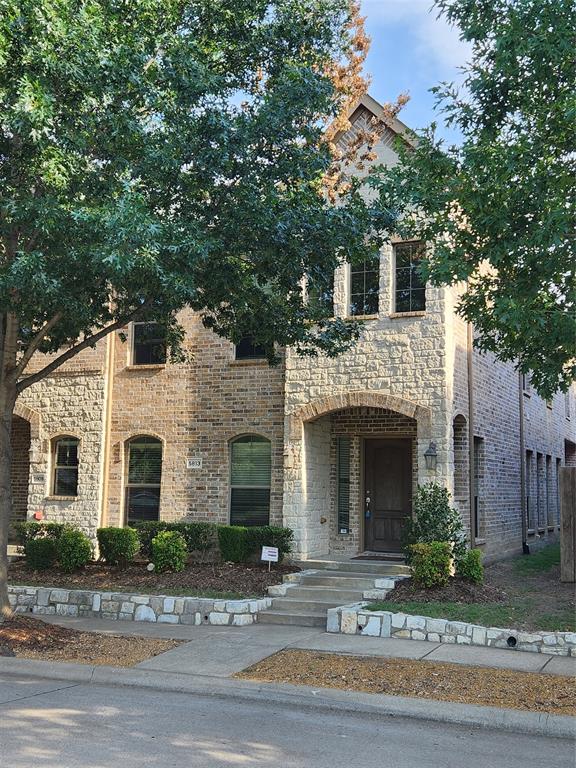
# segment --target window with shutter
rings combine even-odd
[[[128,444],[128,469],[126,491],[126,512],[127,524],[141,520],[159,520],[161,474],[162,470],[162,442],[156,438],[145,436],[139,436],[131,440]]]
[[[76,497],[78,493],[78,476],[79,460],[78,453],[79,439],[69,436],[57,438],[53,444],[53,486],[52,493],[57,496]]]
[[[349,534],[350,501],[350,438],[346,437],[337,437],[337,500],[338,530],[339,534]]]
[[[231,445],[231,485],[230,508],[230,525],[253,525],[269,525],[271,472],[271,445],[269,440],[256,435],[247,435],[234,440]]]

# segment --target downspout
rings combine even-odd
[[[475,548],[476,540],[475,534],[476,524],[474,489],[475,491],[474,470],[475,461],[474,450],[474,435],[475,431],[474,414],[474,379],[473,356],[473,327],[472,323],[467,323],[467,371],[468,393],[468,416],[469,466],[469,502],[470,524],[470,544],[471,548]]]
[[[523,554],[530,554],[530,550],[527,541],[527,517],[528,511],[526,507],[526,468],[525,435],[524,400],[524,392],[522,372],[519,371],[518,381],[519,403],[519,426],[520,470],[520,501],[521,519],[522,541],[522,548]]]

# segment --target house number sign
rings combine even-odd
[[[187,459],[187,469],[196,470],[202,469],[202,457],[192,457]]]

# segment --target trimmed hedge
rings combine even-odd
[[[71,526],[61,523],[43,523],[32,521],[18,522],[13,526],[18,544],[25,549],[28,542],[40,538],[49,538],[54,540],[58,540],[65,529]]]
[[[54,538],[46,537],[32,538],[26,542],[25,553],[28,566],[34,570],[45,570],[54,566],[57,558],[57,542]]]
[[[106,563],[123,568],[134,559],[140,548],[140,542],[136,531],[132,528],[123,528],[107,527],[97,529],[97,535],[101,557]]]
[[[279,562],[292,550],[293,531],[287,528],[271,526],[257,526],[253,527],[235,526],[218,526],[218,538],[221,554],[224,561],[237,563],[259,558],[262,546],[278,547],[279,552]]]
[[[467,551],[465,555],[458,561],[457,568],[457,574],[462,578],[477,584],[482,584],[484,581],[484,568],[482,562],[482,552],[478,549],[472,549]]]
[[[217,527],[214,523],[202,522],[188,522],[176,523],[160,521],[148,521],[144,522],[135,522],[131,526],[137,533],[140,543],[141,555],[150,560],[152,556],[152,541],[160,532],[167,531],[180,533],[184,539],[189,553],[195,552],[206,553],[216,545],[217,539]]]
[[[71,528],[66,528],[59,537],[57,543],[57,549],[58,561],[62,570],[66,572],[71,572],[83,567],[92,559],[93,553],[92,546],[88,537],[79,530]]]
[[[152,539],[152,561],[157,572],[172,571],[176,572],[184,570],[188,555],[187,545],[183,535],[175,531],[161,531]]]
[[[292,551],[293,539],[293,533],[292,529],[276,526],[260,526],[247,528],[248,543],[251,553],[256,555],[259,559],[262,546],[278,547],[279,552],[279,563],[283,560],[285,556]]]
[[[448,582],[451,573],[452,553],[453,548],[451,542],[435,541],[424,543],[418,543],[411,546],[411,565],[413,581],[419,586],[430,588],[437,586],[445,586]]]
[[[241,526],[218,526],[218,538],[219,546],[222,558],[225,562],[231,562],[238,563],[245,562],[249,559],[251,552],[248,536],[248,528]]]

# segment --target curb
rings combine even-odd
[[[369,715],[411,718],[464,726],[500,730],[531,735],[574,739],[576,735],[576,719],[569,716],[540,713],[431,700],[426,700],[323,688],[259,682],[131,668],[122,668],[8,658],[0,658],[0,674],[15,675],[87,684],[122,686],[240,700],[248,700],[315,710],[319,709]]]

